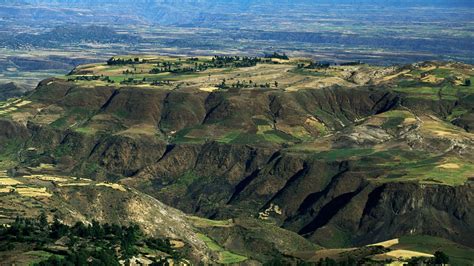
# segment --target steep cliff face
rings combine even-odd
[[[284,221],[284,227],[296,231],[314,241],[335,247],[343,243],[354,245],[367,244],[374,240],[379,241],[405,235],[430,235],[449,238],[472,247],[472,239],[464,237],[466,233],[472,232],[472,185],[468,184],[458,187],[454,187],[434,185],[423,185],[411,183],[398,183],[378,184],[359,182],[358,178],[346,173],[339,176],[337,180],[320,192],[309,195],[298,211]]]
[[[471,183],[459,187],[439,186],[428,186],[416,184],[407,184],[403,187],[396,184],[387,184],[376,188],[370,192],[363,213],[363,218],[359,220],[359,241],[368,243],[373,236],[381,240],[391,235],[424,234],[450,238],[469,246],[473,246],[473,238],[465,237],[473,231],[473,188]]]
[[[14,122],[10,120],[5,120],[1,119],[0,122],[0,140],[6,141],[9,140],[16,138],[21,138],[25,139],[29,136],[29,132],[26,127],[18,123]]]
[[[166,170],[160,174],[150,174],[151,182],[141,182],[140,175],[123,181],[137,187],[173,206],[177,207],[189,213],[194,213],[211,218],[226,218],[253,215],[265,220],[271,220],[285,228],[297,232],[319,244],[332,247],[358,245],[411,234],[425,234],[448,238],[472,247],[471,240],[464,237],[466,233],[472,232],[472,194],[474,190],[470,184],[457,187],[432,184],[421,185],[409,181],[383,184],[378,182],[377,178],[382,172],[361,172],[351,161],[331,162],[309,160],[303,156],[289,154],[269,156],[263,159],[252,159],[255,166],[244,171],[243,165],[249,161],[249,154],[240,154],[238,160],[214,147],[215,152],[221,156],[225,156],[227,163],[222,161],[222,157],[215,159],[212,154],[206,153],[207,163],[197,160],[183,164],[175,160],[169,166],[177,165],[173,170],[185,166],[181,172],[172,174]],[[161,177],[174,176],[174,181]],[[233,147],[230,151],[235,152],[237,148]]]

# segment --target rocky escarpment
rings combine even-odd
[[[7,141],[14,138],[20,138],[25,139],[29,136],[29,132],[27,128],[20,124],[12,121],[11,120],[7,120],[1,119],[0,122],[0,140]]]
[[[472,185],[468,184],[458,187],[438,185],[422,185],[410,182],[378,183],[376,178],[384,172],[373,170],[361,172],[352,161],[337,161],[331,162],[309,159],[304,156],[292,154],[274,154],[264,158],[265,151],[255,151],[253,156],[248,150],[233,147],[223,154],[217,147],[214,154],[205,153],[210,163],[192,161],[179,173],[173,174],[178,179],[144,178],[153,182],[143,182],[135,177],[125,181],[163,200],[167,203],[189,212],[212,218],[229,218],[238,215],[254,215],[266,220],[272,220],[284,227],[299,233],[322,245],[331,246],[365,244],[408,234],[426,234],[444,237],[472,246],[470,240],[463,237],[466,233],[472,232]],[[150,176],[166,176],[166,168],[154,168],[162,170]],[[176,160],[172,159],[172,152],[169,158],[171,165],[183,166]],[[250,162],[250,167],[243,171],[245,165]],[[186,150],[183,146],[176,152]],[[227,162],[222,163],[223,157]]]

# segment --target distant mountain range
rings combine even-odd
[[[50,31],[39,34],[34,34],[24,33],[13,36],[9,35],[0,35],[0,46],[5,47],[17,48],[26,47],[58,47],[64,44],[86,42],[109,43],[123,43],[132,44],[140,40],[140,37],[126,34],[119,34],[111,28],[100,26],[89,26],[73,25],[66,27],[67,26],[56,27]]]
[[[25,16],[47,18],[54,18],[58,21],[66,21],[85,22],[93,20],[102,22],[122,24],[153,23],[164,25],[174,25],[193,24],[204,19],[214,18],[220,20],[225,16],[233,13],[236,17],[251,14],[256,16],[260,15],[281,13],[290,15],[294,12],[286,12],[290,10],[301,10],[302,6],[333,5],[349,5],[356,6],[360,5],[395,6],[400,7],[407,6],[444,6],[449,7],[474,6],[473,2],[469,0],[385,0],[334,0],[320,0],[316,1],[304,0],[291,1],[287,0],[277,2],[266,0],[261,1],[249,0],[185,0],[181,1],[159,0],[140,0],[132,1],[120,0],[116,1],[106,0],[101,1],[87,0],[56,0],[52,1],[40,0],[16,0],[12,1],[0,0],[0,4],[4,5],[0,10],[0,18],[13,16],[14,14],[19,17]],[[30,12],[26,6],[33,9],[41,8],[41,12]],[[17,6],[21,6],[21,10],[14,10]],[[8,12],[2,12],[2,8],[8,10]]]
[[[96,0],[54,0],[50,1],[44,0],[16,0],[12,1],[6,0],[0,0],[0,3],[11,4],[52,4],[56,3],[61,4],[86,5],[111,4],[130,6],[134,6],[138,4],[152,5],[163,4],[169,5],[204,4],[236,4],[244,6],[248,6],[250,4],[266,4],[268,3],[275,4],[275,1],[267,0],[260,1],[252,0],[183,0],[179,1],[171,0],[134,0],[136,1],[118,0],[114,1],[110,0],[94,1]],[[302,3],[321,4],[371,4],[394,5],[470,5],[470,6],[474,5],[472,1],[468,0],[319,0],[315,1],[309,0],[284,0],[282,1],[276,1],[280,4]]]

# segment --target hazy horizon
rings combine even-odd
[[[327,0],[317,1],[302,0],[296,1],[260,1],[250,0],[232,1],[188,0],[184,1],[154,0],[125,1],[61,0],[51,1],[37,0],[0,1],[0,49],[5,49],[0,60],[0,71],[4,76],[0,81],[8,81],[16,77],[29,80],[34,84],[46,74],[35,70],[51,73],[62,73],[82,62],[102,60],[114,55],[129,54],[210,55],[218,54],[259,55],[273,51],[285,52],[293,56],[305,56],[317,60],[341,62],[358,60],[379,65],[405,64],[429,60],[451,60],[469,63],[474,63],[474,4],[466,0],[448,1],[444,0],[434,1],[421,0],[417,1],[344,0],[332,1]],[[28,77],[17,77],[18,72],[6,71],[15,68],[32,70]]]

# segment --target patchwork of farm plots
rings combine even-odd
[[[64,176],[54,175],[35,174],[18,177],[9,177],[6,170],[2,170],[0,173],[0,194],[15,194],[23,197],[42,198],[47,198],[53,196],[53,192],[52,191],[55,186],[59,188],[64,187],[87,186],[108,187],[108,188],[123,192],[128,191],[125,187],[119,184],[104,182],[94,182],[89,179]]]

